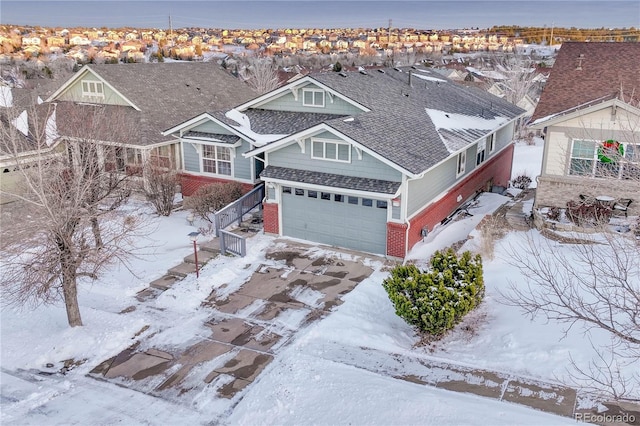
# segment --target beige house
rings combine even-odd
[[[580,196],[593,197],[604,197],[611,200],[632,199],[627,215],[640,215],[640,65],[640,43],[563,43],[544,91],[532,118],[532,129],[544,130],[545,140],[542,168],[538,181],[535,204],[536,208],[549,207],[566,208],[567,202],[579,200]]]

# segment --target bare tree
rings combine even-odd
[[[612,343],[607,352],[604,348],[596,347],[601,361],[596,361],[588,368],[581,367],[576,369],[574,378],[581,377],[586,381],[608,387],[600,391],[607,391],[612,397],[620,399],[631,398],[626,392],[638,388],[640,381],[639,375],[625,376],[620,373],[619,365],[640,359],[640,262],[638,240],[632,235],[613,234],[609,232],[601,232],[602,240],[586,240],[584,235],[580,235],[582,242],[558,250],[554,241],[542,238],[538,240],[528,239],[527,244],[512,248],[509,252],[509,262],[518,268],[526,279],[522,282],[512,282],[508,292],[503,292],[502,297],[506,304],[516,306],[531,317],[541,316],[545,319],[566,324],[565,333],[575,327],[584,327],[587,332],[594,329],[603,330],[611,336]]]
[[[496,70],[506,78],[500,81],[503,91],[504,99],[515,105],[523,106],[523,100],[528,96],[534,103],[537,98],[536,88],[538,87],[536,68],[536,64],[534,60],[522,53],[516,51],[514,54],[507,54],[500,56],[495,56],[492,58]]]
[[[36,305],[64,300],[69,326],[81,326],[82,322],[77,297],[79,279],[86,278],[95,279],[109,265],[119,261],[126,266],[133,253],[131,247],[140,218],[120,213],[120,206],[126,202],[129,192],[126,186],[128,178],[113,170],[107,170],[100,158],[104,154],[95,141],[104,140],[121,141],[128,135],[130,127],[118,110],[102,106],[78,106],[64,111],[68,150],[61,144],[56,147],[52,142],[61,126],[52,126],[55,117],[60,118],[61,105],[43,104],[31,111],[29,124],[25,125],[15,119],[23,114],[8,108],[4,110],[1,134],[2,151],[14,157],[13,167],[20,178],[21,186],[7,191],[19,200],[22,215],[34,218],[33,223],[14,223],[11,227],[3,226],[4,247],[1,283],[4,303],[24,305]]]
[[[279,81],[276,67],[274,63],[270,58],[251,57],[247,59],[248,63],[242,68],[241,75],[252,88],[261,95],[275,89],[279,86]]]
[[[146,164],[144,173],[145,177],[144,185],[144,191],[148,200],[152,203],[158,215],[165,216],[169,216],[174,208],[174,202],[177,186],[180,182],[180,177],[175,169],[163,167],[151,161]]]

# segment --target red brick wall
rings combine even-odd
[[[273,203],[263,203],[263,222],[264,232],[272,234],[279,235],[278,205],[279,204]]]
[[[410,220],[409,237],[407,251],[411,249],[416,243],[422,240],[421,229],[426,226],[431,230],[477,191],[491,190],[487,186],[488,181],[493,183],[491,184],[507,187],[510,179],[513,153],[513,144],[512,144],[495,157],[487,161],[484,165],[454,187],[441,199],[436,203],[429,206]],[[458,195],[461,195],[461,202],[457,201]]]
[[[180,179],[182,191],[182,196],[190,196],[200,187],[207,184],[218,182],[225,183],[234,181],[231,179],[226,179],[211,177],[192,175],[184,173],[180,175]],[[245,193],[249,191],[254,188],[253,184],[242,183],[243,189]]]
[[[387,255],[393,257],[404,258],[406,251],[406,232],[408,225],[405,223],[401,223],[387,222]]]

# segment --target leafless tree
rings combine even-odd
[[[537,80],[536,65],[535,61],[525,54],[516,51],[514,54],[504,54],[500,56],[494,55],[491,59],[496,70],[505,78],[496,82],[501,89],[504,99],[516,105],[526,108],[526,98],[528,97],[530,103],[536,102],[542,86]],[[525,123],[522,121],[518,121],[516,132],[521,132]]]
[[[275,89],[279,86],[279,81],[276,67],[273,61],[269,58],[253,57],[247,58],[248,63],[244,65],[240,74],[253,89],[260,94],[263,94]]]
[[[517,307],[531,317],[541,316],[545,319],[566,324],[565,333],[575,327],[584,327],[586,334],[595,329],[605,331],[611,336],[612,344],[609,349],[596,347],[600,358],[587,368],[581,367],[575,370],[574,378],[580,377],[584,380],[608,388],[599,388],[617,399],[634,398],[627,393],[639,387],[640,379],[639,375],[625,376],[620,373],[620,366],[626,362],[636,362],[640,357],[640,261],[638,240],[632,235],[602,232],[600,240],[584,241],[586,237],[581,234],[582,243],[558,249],[555,241],[542,238],[538,240],[529,239],[526,244],[510,249],[508,262],[517,267],[525,278],[524,282],[512,282],[509,290],[502,294],[503,302]]]
[[[147,198],[152,204],[156,210],[157,214],[163,216],[169,216],[174,208],[174,202],[177,186],[180,182],[180,177],[175,169],[163,167],[150,160],[145,166],[144,175],[145,175],[144,188],[143,188]]]
[[[128,198],[127,176],[106,168],[100,158],[105,155],[95,142],[100,140],[121,141],[127,137],[131,128],[118,110],[99,106],[78,106],[64,110],[61,105],[43,104],[30,111],[28,126],[14,124],[19,113],[8,108],[3,111],[3,124],[0,136],[3,152],[12,155],[14,172],[19,174],[21,186],[6,190],[19,200],[20,214],[34,219],[32,223],[14,223],[11,227],[3,226],[3,258],[1,283],[4,304],[36,305],[64,300],[69,326],[81,326],[82,322],[77,297],[79,281],[86,277],[94,280],[110,264],[121,262],[126,266],[132,255],[133,240],[140,223],[140,216],[122,214],[120,208]],[[66,143],[51,144],[62,128],[66,133]],[[59,118],[54,130],[52,117]]]

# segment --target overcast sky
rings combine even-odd
[[[237,28],[290,28],[387,27],[391,18],[393,26],[426,29],[466,28],[475,27],[486,28],[497,25],[544,26],[551,27],[604,28],[640,27],[640,0],[600,1],[584,0],[562,1],[521,0],[497,1],[463,0],[453,1],[381,1],[361,0],[339,1],[313,0],[279,1],[269,0],[247,1],[167,1],[149,0],[127,1],[95,0],[73,1],[39,0],[1,0],[0,5],[0,23],[68,27],[80,26],[91,27],[112,27],[131,26],[143,28],[169,28],[169,15],[172,27]]]

